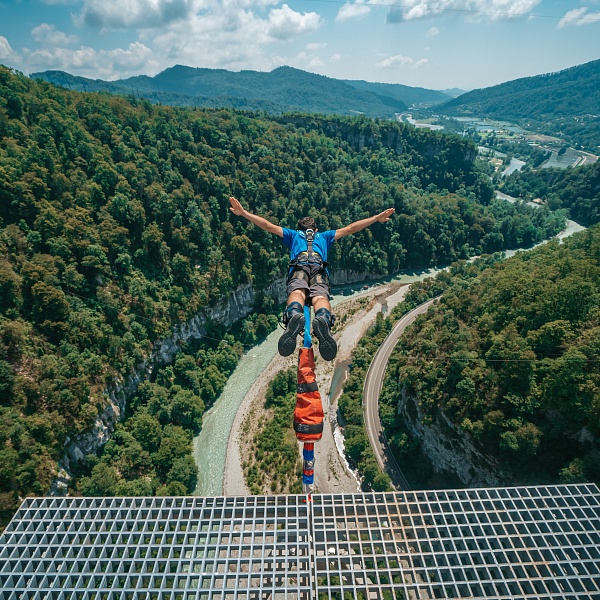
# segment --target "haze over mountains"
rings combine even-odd
[[[266,111],[270,113],[278,113],[296,111],[348,115],[366,114],[375,117],[391,118],[397,113],[405,111],[412,105],[432,105],[441,104],[452,99],[452,95],[438,91],[395,84],[372,83],[364,81],[344,81],[310,73],[290,67],[280,67],[270,72],[247,71],[233,72],[222,69],[194,68],[177,65],[151,77],[143,75],[117,81],[94,80],[76,76],[60,71],[48,71],[31,74],[32,78],[45,80],[60,86],[79,91],[104,91],[120,94],[131,94],[164,104],[210,107],[223,107]]]

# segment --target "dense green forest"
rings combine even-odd
[[[529,130],[535,130],[551,135],[560,135],[565,141],[595,153],[600,145],[600,120],[597,115],[600,104],[600,59],[558,72],[523,78],[486,88],[474,90],[456,98],[436,109],[443,114],[451,116],[469,116],[486,117],[515,122]]]
[[[364,118],[285,116],[277,119],[254,113],[153,106],[147,101],[65,90],[0,67],[0,511],[8,515],[26,494],[45,494],[54,478],[66,439],[90,428],[105,404],[105,386],[126,377],[150,354],[154,341],[169,336],[173,328],[242,285],[253,284],[261,308],[268,311],[273,303],[262,291],[286,270],[287,258],[279,239],[230,214],[227,199],[233,193],[253,211],[289,227],[306,213],[316,218],[321,229],[336,228],[394,205],[397,215],[390,224],[379,224],[333,245],[330,260],[337,268],[377,276],[413,266],[425,266],[500,248],[530,244],[555,233],[565,224],[563,215],[495,202],[488,179],[474,168],[475,145],[460,138]]]
[[[600,222],[600,161],[593,164],[565,169],[551,168],[516,172],[504,179],[501,188],[507,194],[527,200],[538,198],[545,200],[552,209],[568,208],[572,219],[588,226]]]
[[[338,403],[339,411],[341,418],[340,423],[344,430],[344,446],[347,457],[352,467],[358,470],[362,478],[362,485],[365,490],[385,491],[390,489],[390,480],[388,475],[381,472],[367,435],[364,419],[363,396],[363,387],[366,374],[373,357],[379,346],[391,328],[391,319],[383,319],[381,312],[377,318],[377,322],[359,342],[352,356],[352,367],[347,378],[344,383],[343,391]]]
[[[401,339],[392,362],[393,371],[386,385],[385,421],[400,453],[410,453],[411,445],[397,420],[395,404],[389,402],[390,398],[398,399],[403,389],[416,395],[424,421],[437,424],[441,411],[470,438],[482,452],[498,460],[504,479],[516,484],[533,483],[600,481],[600,465],[597,440],[600,430],[600,228],[594,227],[561,243],[553,241],[528,253],[520,253],[508,260],[495,264],[476,277],[461,276],[450,281],[439,304],[417,320]]]

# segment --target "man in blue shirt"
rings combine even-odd
[[[304,217],[298,223],[296,231],[276,225],[264,218],[246,211],[235,197],[230,197],[230,209],[235,215],[243,217],[264,230],[279,236],[290,250],[290,266],[286,289],[288,298],[284,318],[286,329],[279,340],[278,349],[281,356],[289,356],[295,351],[298,334],[303,333],[305,325],[304,310],[305,301],[309,298],[314,308],[313,331],[319,341],[319,350],[322,357],[329,361],[334,359],[337,353],[337,345],[330,331],[333,321],[331,313],[329,277],[327,269],[327,256],[328,250],[335,240],[360,231],[376,222],[387,222],[396,209],[390,208],[374,216],[357,221],[338,230],[329,230],[322,233],[318,232],[315,220],[311,217]]]

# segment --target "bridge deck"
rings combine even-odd
[[[536,598],[600,598],[600,490],[593,484],[358,494],[316,495],[307,504],[305,496],[113,498],[32,498],[26,499],[0,539],[0,595],[5,600],[78,599],[84,600],[163,599],[315,599]]]

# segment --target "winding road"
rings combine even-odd
[[[418,316],[427,312],[430,306],[439,299],[439,296],[420,305],[405,315],[398,321],[377,351],[366,375],[363,390],[365,424],[370,442],[380,467],[385,472],[390,476],[393,486],[397,489],[409,490],[410,487],[401,469],[393,455],[390,448],[379,418],[379,400],[386,368],[390,357],[400,337],[408,326],[413,323]]]

